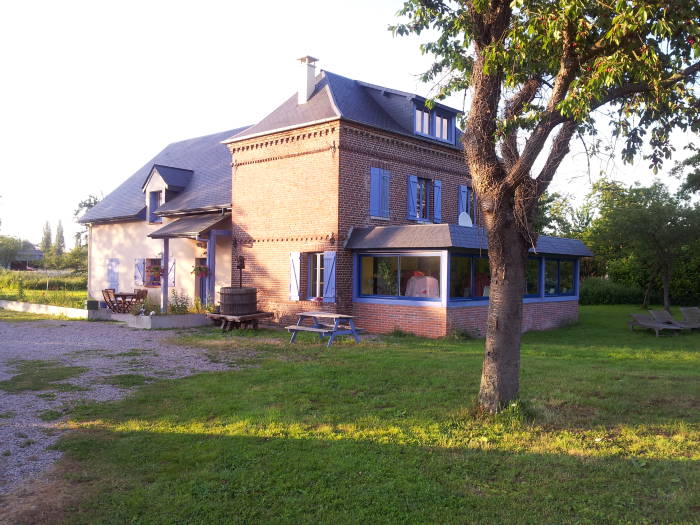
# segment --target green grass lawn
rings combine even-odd
[[[342,342],[327,350],[309,337],[291,347],[282,333],[268,331],[240,336],[206,328],[179,340],[206,347],[211,359],[239,364],[243,369],[148,384],[123,402],[82,407],[71,415],[76,432],[59,445],[66,453],[64,481],[80,495],[65,510],[69,521],[85,523],[662,523],[698,523],[700,503],[700,333],[656,338],[651,333],[629,333],[624,316],[635,307],[582,307],[580,325],[524,336],[522,363],[522,400],[497,417],[476,418],[473,410],[480,377],[483,340],[427,340],[411,337],[389,337],[356,345]]]
[[[77,308],[84,308],[84,302],[87,298],[87,294],[86,290],[40,290],[25,289],[20,297],[16,288],[0,288],[0,299],[58,306]]]

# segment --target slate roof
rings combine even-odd
[[[409,225],[361,228],[354,228],[345,244],[346,248],[354,250],[369,249],[437,249],[458,248],[482,250],[487,250],[488,246],[486,231],[482,228],[461,226],[450,224],[428,224],[426,225]],[[557,255],[566,255],[578,257],[594,255],[581,240],[540,235],[537,244],[537,253]]]
[[[455,145],[414,134],[415,103],[425,103],[425,98],[420,96],[355,80],[323,70],[316,78],[316,86],[308,102],[304,104],[298,104],[296,93],[258,123],[224,141],[232,142],[287,129],[291,129],[316,122],[320,122],[337,119],[343,119],[457,149],[461,149],[461,131],[457,131]],[[441,108],[451,114],[458,114],[459,110],[435,103],[435,107]]]
[[[181,213],[205,209],[231,206],[231,183],[232,179],[230,154],[227,148],[221,141],[247,128],[243,127],[214,134],[173,143],[168,146],[80,218],[79,222],[85,223],[121,220],[138,220],[145,219],[145,199],[142,187],[155,165],[186,170],[191,170],[192,174],[189,182],[181,193],[158,208],[158,214]]]
[[[195,238],[199,235],[211,229],[218,224],[223,222],[230,223],[231,214],[212,213],[214,214],[203,214],[184,217],[171,222],[159,229],[149,234],[150,238],[175,238],[180,237]]]

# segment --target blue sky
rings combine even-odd
[[[0,64],[3,79],[0,83],[0,234],[18,236],[38,243],[44,221],[63,221],[67,244],[72,247],[72,234],[78,227],[71,219],[77,203],[91,193],[107,194],[170,142],[212,133],[254,123],[296,91],[297,57],[309,54],[320,59],[319,67],[353,78],[425,95],[431,90],[416,78],[431,62],[420,54],[418,38],[394,38],[387,29],[403,2],[391,0],[269,2],[151,0],[112,2],[66,0],[62,1],[3,2],[0,8]],[[554,188],[582,196],[588,189],[586,161],[577,145],[558,175]],[[645,178],[647,165],[643,160],[635,166],[620,167],[619,178]],[[447,102],[461,108],[462,96]]]

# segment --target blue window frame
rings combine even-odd
[[[160,204],[161,200],[161,191],[153,191],[149,193],[149,200],[148,215],[150,223],[162,223],[162,218],[155,214],[155,210],[157,209]]]
[[[389,218],[390,184],[390,171],[373,167],[370,170],[370,216],[384,218]]]
[[[490,269],[488,259],[486,255],[470,254],[450,254],[450,300],[475,300],[488,298],[490,291]]]
[[[432,255],[416,255],[408,253],[405,254],[359,254],[359,275],[357,295],[361,297],[372,297],[390,299],[404,299],[434,301],[440,301],[441,258],[440,254]]]
[[[430,110],[421,105],[415,106],[414,129],[416,134],[432,138],[443,142],[454,143],[455,135],[455,119],[453,115],[446,111],[438,109]]]
[[[577,271],[575,259],[559,258],[545,258],[544,265],[544,276],[545,296],[571,296],[576,295],[576,277]]]
[[[540,280],[541,258],[535,258],[531,257],[526,261],[525,277],[526,279],[524,297],[540,297]]]

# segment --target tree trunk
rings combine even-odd
[[[504,217],[513,217],[513,209],[485,214],[489,243],[489,257],[491,277],[484,360],[478,402],[481,410],[495,413],[517,398],[519,392],[520,348],[523,297],[525,286],[525,269],[528,251],[528,245],[511,220],[503,221]]]
[[[671,273],[669,268],[664,268],[661,273],[662,274],[663,296],[663,304],[666,311],[670,312],[670,287]]]

